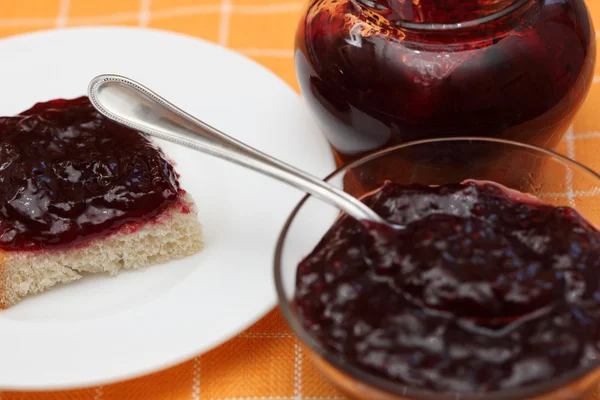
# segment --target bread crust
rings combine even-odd
[[[4,261],[4,252],[0,250],[0,310],[7,309],[9,305],[6,300],[5,295],[5,283],[7,278],[5,262]]]

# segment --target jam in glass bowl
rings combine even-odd
[[[481,136],[502,138],[552,149],[558,142],[585,98],[593,79],[595,59],[595,34],[583,0],[310,0],[297,29],[295,61],[297,76],[301,90],[320,127],[334,148],[339,162],[347,162],[373,151],[415,140],[459,136]]]
[[[475,399],[581,399],[596,388],[600,378],[600,270],[595,252],[600,252],[600,207],[596,193],[600,193],[600,176],[584,166],[547,150],[502,139],[480,138],[451,138],[420,141],[387,149],[349,164],[330,175],[326,180],[360,198],[392,200],[379,203],[379,213],[396,213],[397,219],[434,211],[434,218],[405,224],[410,229],[402,239],[403,253],[371,253],[386,248],[386,233],[368,226],[365,242],[354,248],[339,246],[347,234],[354,235],[360,227],[353,221],[338,219],[350,229],[329,231],[340,211],[307,195],[289,217],[279,239],[275,259],[275,278],[281,311],[319,371],[354,399],[470,400]],[[449,152],[462,150],[480,151],[490,147],[504,154],[495,172],[485,160],[466,160],[462,167],[454,160],[446,163],[428,155],[443,147]],[[391,181],[384,169],[370,168],[372,162],[393,164],[399,170]],[[407,279],[401,274],[416,266],[421,271]],[[393,257],[398,260],[390,270],[383,269]],[[457,278],[459,285],[436,285]],[[479,269],[469,269],[480,257],[483,261]],[[522,174],[501,173],[505,167]],[[362,251],[367,264],[354,256]],[[493,287],[495,295],[478,290]],[[495,183],[513,190],[503,193]],[[495,256],[500,262],[491,264]]]

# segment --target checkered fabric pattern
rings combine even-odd
[[[0,5],[0,37],[44,29],[86,25],[119,25],[138,26],[176,31],[210,40],[231,48],[266,66],[297,90],[293,64],[293,36],[305,0],[1,0]],[[167,370],[125,382],[86,389],[56,392],[0,392],[0,400],[35,399],[39,400],[62,399],[100,399],[245,400],[341,400],[345,397],[327,384],[311,366],[298,342],[288,329],[278,311],[274,310],[249,329],[221,346],[199,357]],[[597,71],[589,97],[557,151],[600,171],[600,112],[600,71]],[[578,187],[568,172],[565,178],[567,190],[550,195],[572,204],[597,196],[597,189]],[[588,7],[596,20],[600,20],[600,0],[587,0]],[[600,394],[594,394],[585,400],[600,400]]]

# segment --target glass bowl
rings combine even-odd
[[[528,145],[500,139],[467,137],[426,140],[409,143],[384,150],[361,159],[339,169],[326,178],[328,182],[347,191],[356,197],[360,197],[378,188],[386,181],[398,183],[442,184],[459,182],[466,179],[489,180],[523,192],[532,194],[552,205],[573,207],[594,225],[600,226],[600,176],[586,167],[551,151]],[[442,393],[395,383],[371,374],[349,364],[338,354],[327,350],[311,337],[301,324],[293,303],[297,264],[316,246],[340,213],[337,209],[307,194],[295,208],[287,220],[278,240],[275,256],[275,281],[281,310],[290,327],[299,338],[314,364],[332,383],[353,398],[393,400],[404,399],[434,400],[507,399],[580,399],[598,386],[600,379],[600,363],[573,371],[543,383],[500,391],[480,393]]]

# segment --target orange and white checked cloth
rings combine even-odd
[[[305,0],[0,0],[0,37],[37,30],[82,25],[119,25],[140,26],[175,31],[213,41],[233,49],[255,60],[275,72],[297,90],[293,61],[293,37]],[[33,399],[37,400],[80,399],[108,400],[112,399],[231,400],[341,400],[345,397],[328,385],[311,366],[294,336],[290,333],[278,311],[274,310],[253,326],[233,339],[208,353],[168,370],[117,384],[70,391],[34,393],[20,392],[0,392],[0,400]],[[584,106],[558,150],[562,153],[600,171],[600,112],[600,62],[594,85]],[[597,24],[600,28],[600,0],[588,0],[587,4]],[[574,199],[591,194],[573,189]],[[600,400],[599,392],[584,400]]]

